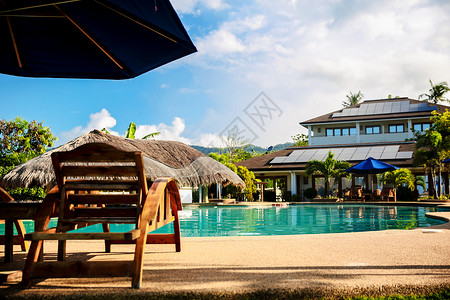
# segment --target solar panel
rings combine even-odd
[[[391,113],[393,104],[392,102],[388,102],[386,103],[385,103],[382,113],[384,114]]]
[[[357,148],[357,149],[350,160],[363,160],[367,158],[367,154],[369,153],[370,147],[359,147],[361,148]]]
[[[304,149],[300,149],[302,150],[294,150],[294,151],[290,153],[290,155],[299,156],[303,154],[306,150]]]
[[[395,152],[383,152],[380,158],[381,159],[395,159],[397,155],[397,153]]]
[[[383,113],[384,103],[376,103],[375,110],[374,114],[381,114]]]
[[[370,103],[370,105],[369,103],[366,111],[366,114],[371,115],[369,114],[374,114],[376,105],[375,103]]]
[[[333,118],[354,116],[373,115],[380,114],[401,113],[423,111],[432,111],[438,108],[435,106],[430,106],[426,103],[410,103],[410,101],[385,101],[387,102],[369,103],[362,103],[359,107],[355,108],[346,108],[339,112],[334,113],[332,116]]]
[[[281,157],[276,157],[273,159],[272,159],[270,163],[272,164],[283,163],[284,161],[287,157],[288,156],[279,156]]]
[[[401,152],[398,152],[396,156],[396,159],[408,159],[412,158],[413,152],[414,151],[405,151]]]
[[[398,152],[400,146],[396,145],[392,145],[394,146],[385,146],[384,152],[382,153],[391,152],[396,152],[394,153]]]
[[[380,159],[381,156],[383,152],[385,147],[383,146],[377,146],[375,147],[371,147],[367,155],[367,157],[373,157],[375,159]]]
[[[340,160],[350,160],[353,155],[357,149],[358,148],[344,148],[343,150],[337,159]]]
[[[367,110],[368,105],[365,104],[361,104],[358,110],[357,115],[365,115]]]
[[[296,160],[301,156],[295,155],[289,155],[284,161],[284,163],[292,163],[296,162]]]

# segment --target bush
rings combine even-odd
[[[276,200],[276,193],[273,191],[264,191],[264,201],[271,202],[275,202]]]
[[[291,191],[283,191],[282,196],[283,201],[290,202],[292,201],[292,195]]]
[[[291,198],[291,201],[294,202],[301,202],[301,198],[300,195],[296,194],[293,194]]]
[[[400,186],[397,188],[396,195],[397,201],[417,201],[416,193],[408,188],[406,187]]]
[[[44,199],[46,195],[46,194],[43,188],[39,187],[34,187],[32,188],[23,188],[9,189],[7,190],[10,195],[17,201],[24,200],[39,201]]]
[[[312,199],[316,197],[318,193],[314,188],[307,188],[304,192],[304,196],[309,199]]]

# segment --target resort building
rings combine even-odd
[[[306,163],[311,160],[324,160],[330,151],[334,154],[334,159],[347,161],[353,165],[371,157],[402,168],[408,168],[416,175],[422,175],[429,179],[423,168],[413,166],[413,157],[416,143],[408,140],[413,138],[413,130],[424,131],[431,126],[431,118],[433,110],[442,113],[450,107],[406,98],[367,100],[359,104],[310,119],[300,123],[308,130],[308,136],[309,146],[289,148],[237,163],[254,172],[256,177],[262,181],[273,180],[274,184],[285,185],[284,189],[303,198],[303,190],[312,187],[319,191],[319,195],[324,196],[324,179],[319,176],[308,178],[305,174]],[[368,188],[368,175],[354,175],[352,179],[343,178],[338,182],[331,182],[331,188],[337,196],[342,197],[342,191],[356,184]],[[444,173],[445,194],[449,194],[449,182],[448,173]],[[377,182],[377,177],[373,176],[373,187],[378,189],[382,185]],[[278,192],[277,199],[281,196]]]

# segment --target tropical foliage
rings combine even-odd
[[[347,100],[342,102],[343,107],[349,107],[358,104],[364,97],[364,95],[360,92],[362,91],[358,91],[355,95],[351,92],[350,91],[350,95],[346,95]]]
[[[136,128],[137,128],[135,123],[133,122],[132,121],[129,125],[129,126],[126,133],[125,138],[135,139]],[[153,132],[155,133],[151,133],[143,137],[142,139],[145,139],[154,138],[154,137],[159,135],[161,133],[159,132]],[[105,128],[104,128],[100,131],[107,133],[108,134],[112,134]]]
[[[254,182],[255,180],[255,176],[253,172],[248,170],[246,167],[240,166],[238,167],[229,161],[229,158],[227,154],[220,154],[212,153],[208,156],[223,164],[234,172],[245,182],[246,186],[243,190],[235,186],[231,185],[225,187],[223,192],[226,194],[231,194],[232,197],[237,198],[241,193],[245,196],[248,201],[254,201],[253,192],[254,194],[257,190],[256,186]]]
[[[50,128],[43,126],[43,122],[39,123],[34,120],[30,122],[18,117],[10,121],[0,120],[0,177],[6,174],[14,167],[44,153],[49,148],[53,146],[53,142],[57,139],[51,132]],[[43,189],[39,187],[34,187],[29,189],[6,189],[15,199],[26,199],[30,200],[43,199],[46,195]]]
[[[441,114],[434,112],[432,118],[433,123],[430,128],[424,132],[414,131],[414,139],[416,142],[416,149],[414,157],[414,164],[416,165],[425,167],[431,174],[431,187],[434,197],[439,198],[438,191],[442,191],[442,187],[438,190],[434,189],[436,185],[436,177],[441,178],[441,173],[443,166],[442,161],[445,159],[450,157],[450,112],[447,110]]]
[[[384,184],[391,184],[395,187],[403,186],[409,188],[410,190],[414,190],[415,188],[415,177],[411,172],[410,170],[403,168],[395,170],[386,172],[382,174],[381,179]]]
[[[324,161],[316,160],[311,160],[307,162],[305,172],[306,176],[319,175],[324,177],[325,181],[325,192],[328,196],[330,189],[330,181],[333,177],[337,181],[343,176],[350,177],[351,175],[344,171],[352,165],[345,161],[341,161],[334,159],[334,155],[330,150],[328,155]]]
[[[429,80],[431,87],[429,90],[428,94],[426,93],[419,95],[419,99],[424,98],[426,99],[423,101],[433,102],[431,103],[437,104],[440,102],[450,102],[450,100],[446,98],[445,99],[445,94],[450,91],[450,89],[446,81],[437,84],[433,84],[431,80]]]
[[[308,136],[305,134],[298,134],[294,136],[292,136],[293,142],[294,140],[294,145],[292,146],[308,146]]]

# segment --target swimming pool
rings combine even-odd
[[[370,231],[393,229],[407,229],[441,224],[445,222],[425,217],[425,213],[436,211],[436,207],[399,206],[352,204],[315,204],[310,205],[290,205],[285,208],[268,206],[248,207],[223,206],[192,208],[187,207],[179,212],[180,218],[181,236],[186,237],[248,236],[312,234]],[[171,224],[159,229],[154,233],[168,233],[173,232],[173,225]],[[83,231],[101,231],[101,226],[97,225],[81,229]],[[123,226],[131,226],[127,225],[111,224],[111,231],[123,230]],[[29,221],[24,221],[27,232],[33,231],[33,224]],[[4,230],[4,224],[0,224],[0,232]],[[50,226],[55,226],[54,219]]]

